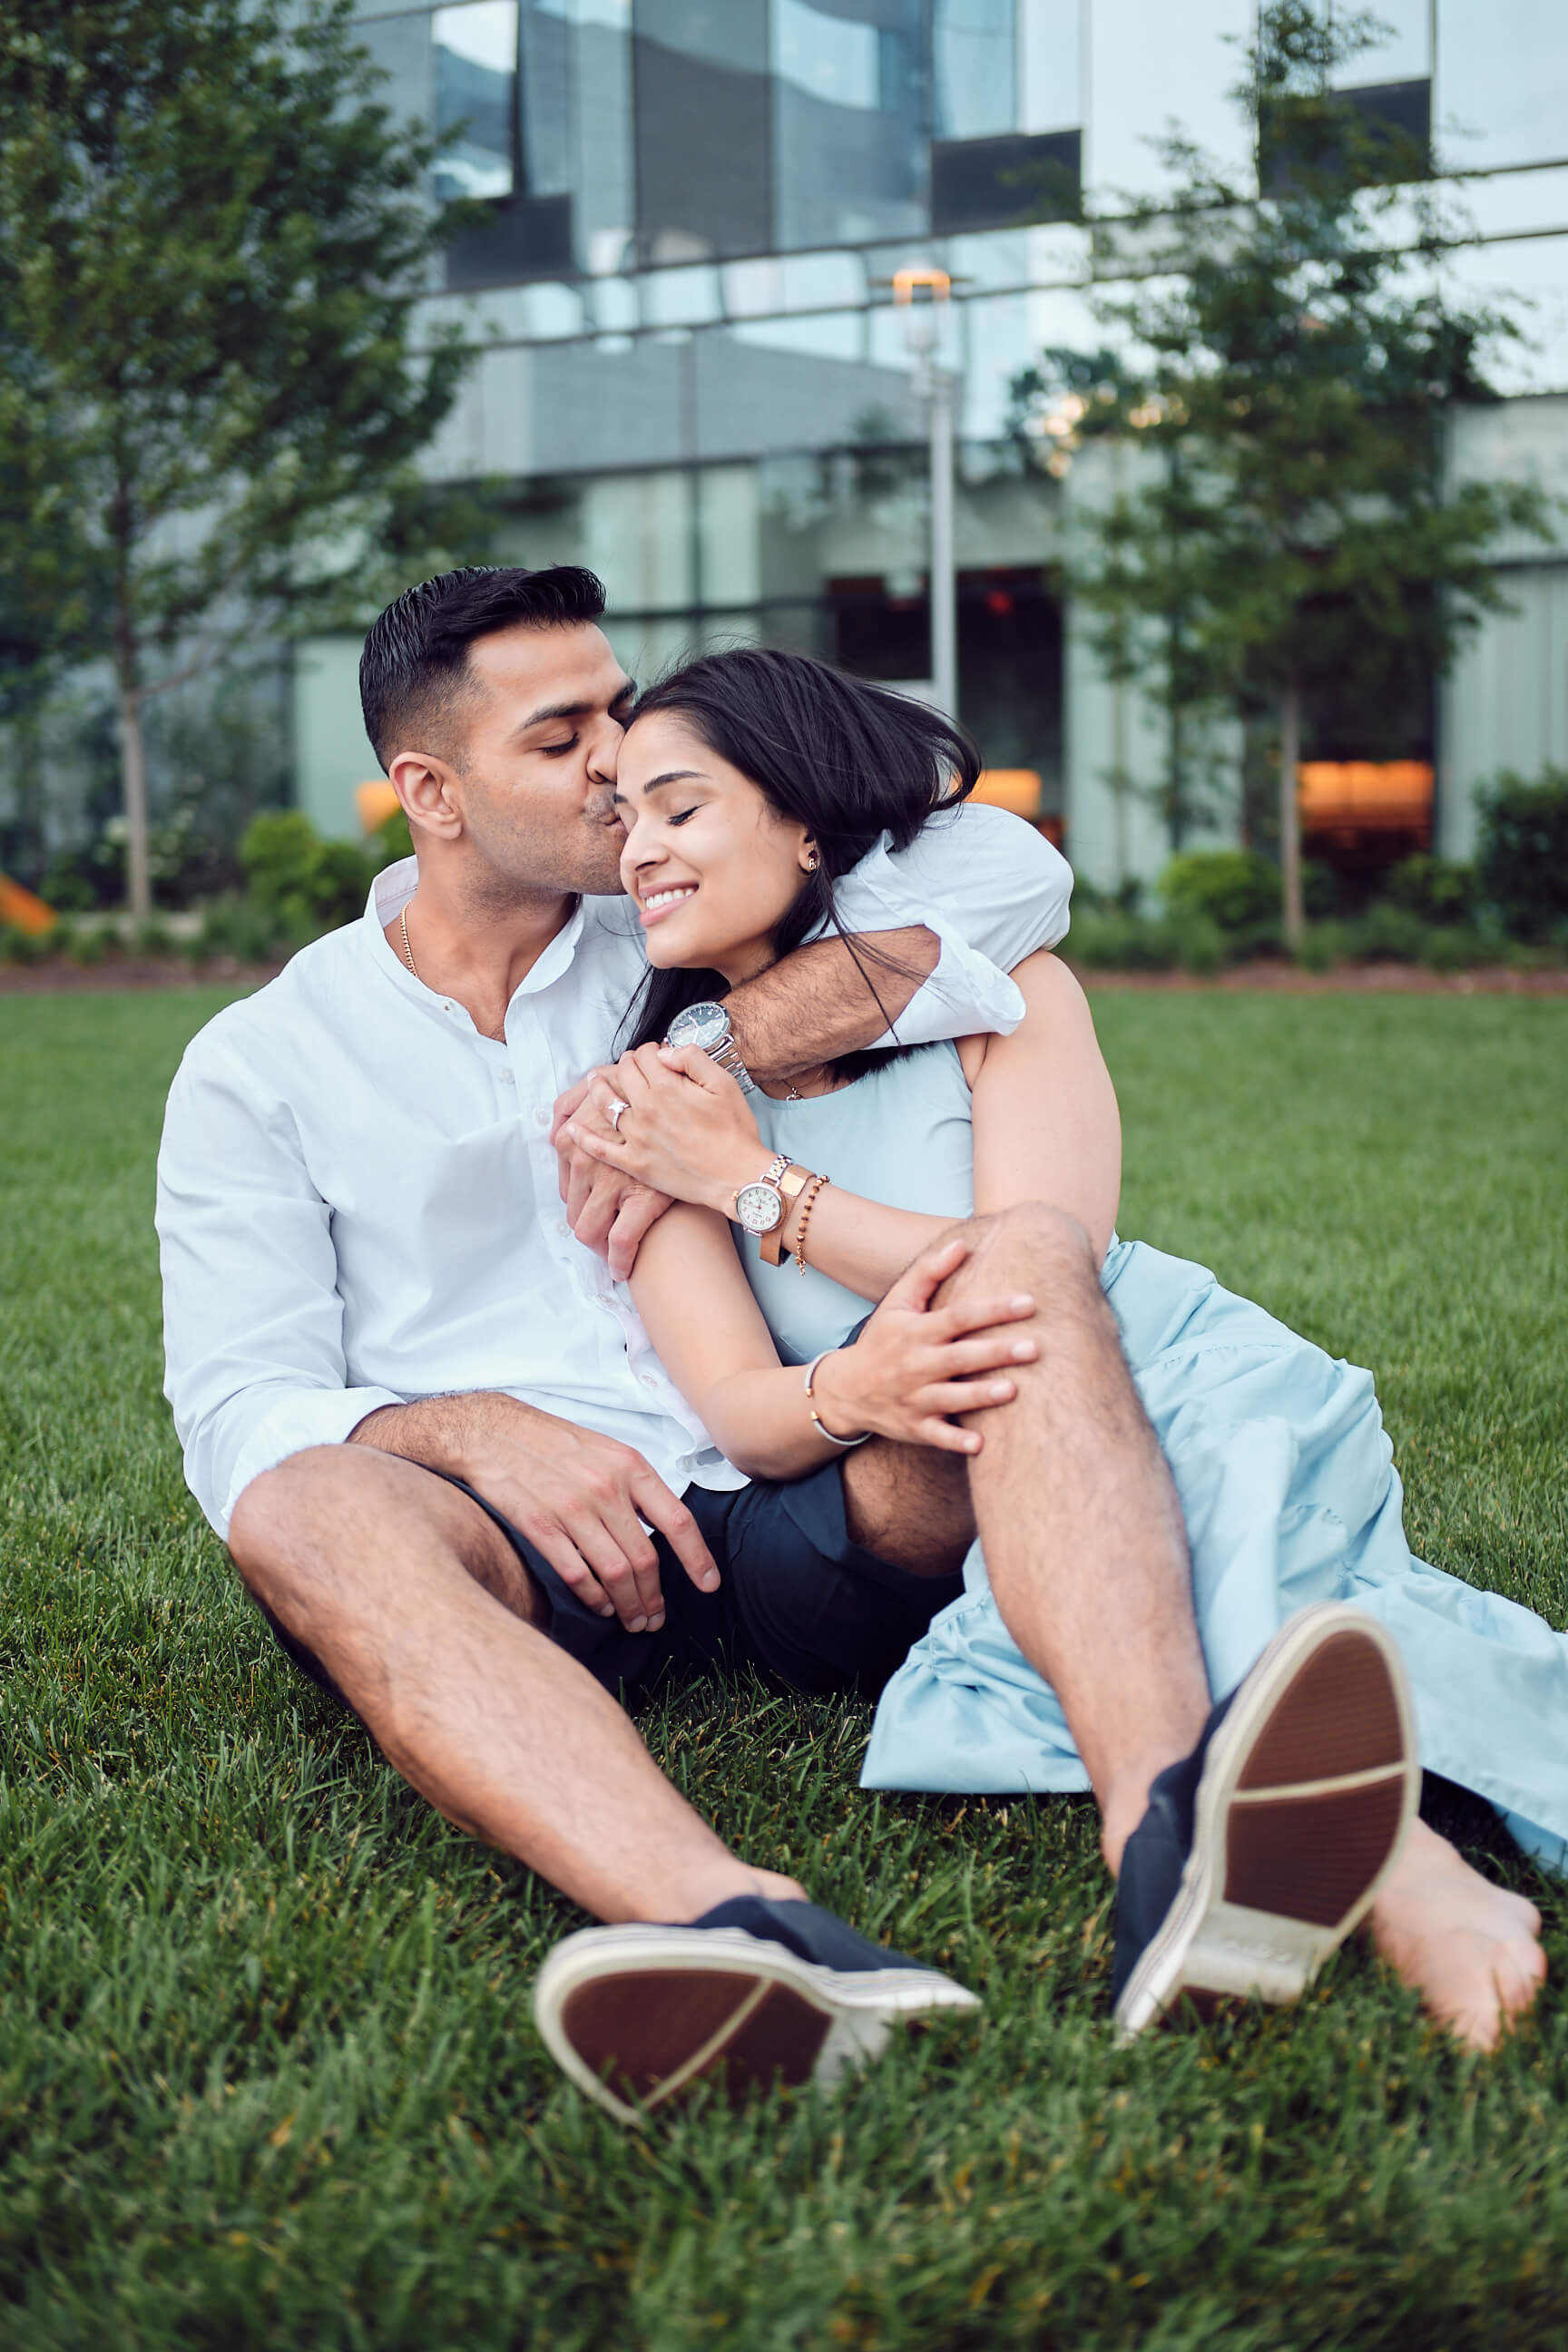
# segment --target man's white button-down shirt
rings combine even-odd
[[[585,899],[512,996],[501,1044],[479,1034],[463,1007],[417,982],[383,936],[416,885],[412,859],[380,875],[362,919],[305,949],[269,986],[223,1011],[190,1045],[170,1094],[159,1164],[157,1216],[164,1284],[166,1381],[193,1492],[220,1535],[249,1480],[302,1447],[342,1441],[374,1409],[446,1393],[496,1390],[635,1446],[673,1489],[742,1484],[661,1369],[624,1290],[569,1232],[549,1131],[554,1097],[595,1064],[606,1060],[646,964],[636,915],[626,899]],[[925,923],[942,939],[942,959],[897,1025],[901,1043],[1015,1027],[1024,1008],[1005,971],[1067,931],[1069,871],[1033,829],[998,810],[974,806],[935,821],[907,853],[875,850],[838,888],[845,928],[868,932]]]

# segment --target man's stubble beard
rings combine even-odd
[[[485,813],[476,824],[472,808],[464,813],[468,852],[460,892],[465,909],[476,917],[491,919],[565,897],[624,895],[619,868],[624,833],[618,824],[610,824],[610,788],[606,785],[578,818],[557,828],[494,826]]]

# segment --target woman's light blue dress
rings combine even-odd
[[[1531,1612],[1498,1594],[1478,1590],[1411,1556],[1403,1533],[1401,1488],[1369,1372],[1329,1357],[1250,1302],[1226,1292],[1207,1270],[1135,1242],[1113,1240],[1101,1276],[1132,1376],[1174,1476],[1190,1540],[1197,1621],[1214,1694],[1230,1691],[1287,1617],[1309,1602],[1342,1598],[1375,1614],[1399,1641],[1415,1695],[1425,1765],[1492,1801],[1521,1844],[1552,1868],[1568,1862],[1568,1640]],[[995,1608],[978,1544],[964,1562],[965,1593],[937,1616],[880,1697],[861,1780],[866,1788],[983,1793],[1081,1790],[1089,1785],[1055,1693],[1015,1644]],[[867,1197],[904,1208],[963,1217],[973,1210],[970,1095],[954,1046],[938,1044],[883,1066],[851,1087],[795,1104],[752,1098],[769,1145]],[[839,1343],[868,1311],[866,1302],[812,1269],[763,1266],[751,1243],[743,1252],[748,1278],[785,1360],[799,1362]]]

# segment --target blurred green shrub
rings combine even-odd
[[[1309,921],[1331,920],[1339,917],[1342,910],[1342,890],[1340,879],[1332,867],[1319,859],[1304,859],[1302,866],[1302,885],[1304,911]]]
[[[0,965],[26,966],[39,962],[53,950],[53,934],[49,932],[35,934],[11,925],[0,926]]]
[[[65,943],[65,951],[73,962],[85,967],[95,967],[108,955],[119,951],[121,944],[117,927],[107,923],[72,926]]]
[[[229,894],[210,903],[205,911],[201,930],[189,948],[194,961],[211,957],[231,958],[242,963],[264,963],[285,958],[320,933],[322,927],[308,918],[291,915],[257,897]]]
[[[1278,925],[1280,909],[1280,878],[1279,869],[1255,850],[1220,849],[1181,854],[1170,860],[1160,877],[1157,889],[1170,915],[1203,917],[1226,935],[1250,935]]]
[[[1350,943],[1347,926],[1341,921],[1331,919],[1321,921],[1309,921],[1295,958],[1297,963],[1310,973],[1327,973],[1350,958]]]
[[[104,901],[96,878],[84,870],[86,853],[59,853],[49,862],[39,881],[38,895],[59,915],[91,912]]]
[[[362,910],[378,862],[353,842],[324,839],[302,811],[267,812],[254,818],[240,839],[238,854],[250,895],[291,932],[310,925],[315,933],[353,920]]]
[[[1346,927],[1350,956],[1355,961],[1391,961],[1415,963],[1422,961],[1429,927],[1411,909],[1384,900],[1374,901],[1359,919]]]
[[[1544,940],[1568,922],[1568,770],[1549,767],[1532,781],[1508,770],[1500,773],[1492,788],[1477,796],[1481,814],[1481,838],[1477,867],[1481,898],[1495,907],[1506,929],[1525,941]]]
[[[1477,878],[1474,867],[1420,852],[1394,866],[1384,885],[1387,899],[1432,925],[1468,924],[1473,916],[1477,898]]]
[[[371,854],[376,872],[414,854],[410,825],[405,814],[400,807],[378,827],[371,837]]]
[[[1428,929],[1420,960],[1428,969],[1440,973],[1453,973],[1498,961],[1498,942],[1484,936],[1469,925],[1443,920]]]
[[[1066,945],[1070,961],[1087,970],[1156,972],[1180,969],[1197,975],[1213,975],[1227,962],[1227,942],[1216,925],[1202,913],[1187,913],[1160,920],[1103,908],[1086,910],[1075,917]]]

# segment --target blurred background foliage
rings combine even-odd
[[[1394,961],[1449,972],[1486,964],[1513,963],[1527,969],[1560,961],[1568,952],[1568,771],[1551,769],[1533,780],[1504,772],[1483,797],[1480,849],[1474,866],[1419,852],[1391,868],[1377,896],[1358,908],[1344,906],[1340,881],[1327,867],[1309,862],[1303,875],[1307,925],[1297,958],[1308,970],[1323,971],[1345,961]],[[1279,868],[1256,850],[1219,849],[1187,853],[1172,859],[1159,877],[1156,906],[1146,908],[1137,887],[1110,897],[1077,884],[1068,954],[1085,969],[1216,974],[1230,964],[1283,950]]]

